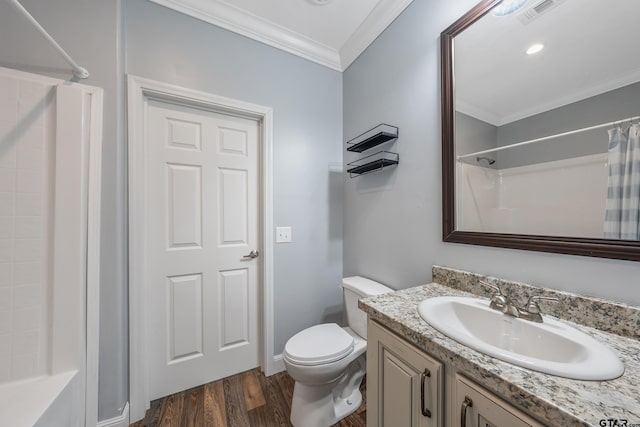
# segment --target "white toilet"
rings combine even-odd
[[[289,339],[285,346],[283,357],[287,371],[295,381],[295,385],[291,409],[291,422],[296,427],[328,427],[354,412],[362,403],[362,396],[359,390],[362,378],[366,372],[366,348],[367,318],[365,313],[359,309],[357,305],[360,298],[392,292],[393,290],[381,284],[359,276],[343,278],[342,286],[346,310],[348,327],[341,327],[334,323],[316,325],[301,331]]]

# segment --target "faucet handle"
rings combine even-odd
[[[537,302],[541,300],[559,302],[559,299],[555,297],[550,297],[538,295],[530,296],[525,306],[526,312],[533,314],[540,314],[541,312],[540,308]]]
[[[493,284],[480,280],[479,283],[484,286],[489,288],[496,292],[490,299],[490,308],[500,311],[504,311],[509,303],[507,297],[502,293],[501,288],[497,285]]]
[[[498,294],[496,295],[503,295],[501,289],[498,285],[493,284],[480,280],[479,283],[483,286],[484,286],[493,290]]]

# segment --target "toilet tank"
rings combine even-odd
[[[362,338],[367,338],[367,314],[358,308],[358,300],[362,298],[393,292],[394,290],[375,281],[359,276],[344,278],[342,284],[347,317],[348,326]]]

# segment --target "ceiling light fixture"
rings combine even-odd
[[[321,6],[329,4],[332,0],[307,0],[312,4]]]
[[[544,45],[540,43],[537,43],[532,45],[526,50],[526,52],[529,56],[530,55],[536,54],[544,49]]]
[[[491,14],[498,17],[508,16],[516,12],[520,9],[526,4],[528,0],[503,0],[491,10]]]

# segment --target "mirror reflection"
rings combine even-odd
[[[534,235],[639,240],[640,180],[640,56],[637,49],[640,0],[505,0],[454,38],[456,194],[456,230]]]

